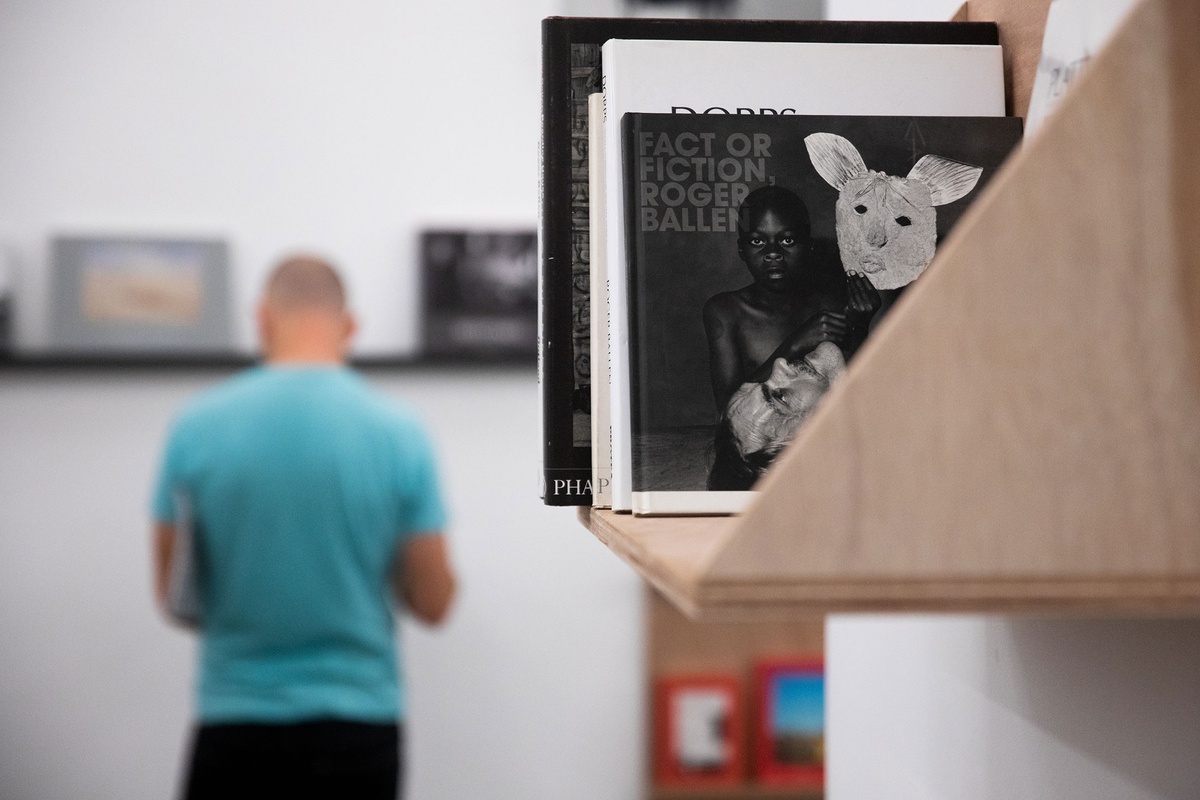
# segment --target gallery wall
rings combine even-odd
[[[0,236],[21,281],[18,310],[20,340],[31,348],[47,342],[47,237],[57,233],[195,234],[224,236],[232,246],[238,343],[247,350],[253,342],[248,313],[267,267],[284,252],[309,248],[330,256],[347,272],[361,322],[360,353],[406,352],[416,344],[416,231],[423,225],[485,224],[535,226],[540,73],[538,20],[555,9],[552,1],[528,2],[503,10],[485,2],[336,4],[322,0],[238,2],[39,2],[14,0],[0,6],[0,176]]]
[[[555,3],[272,0],[197,2],[190,0],[6,0],[0,4],[0,243],[21,271],[21,335],[25,344],[43,343],[46,238],[57,231],[216,233],[230,241],[236,274],[240,342],[250,346],[249,307],[266,267],[284,251],[308,247],[330,255],[349,274],[367,353],[409,346],[415,333],[415,234],[423,224],[535,224],[540,91],[539,21]],[[406,665],[410,678],[410,799],[634,798],[642,779],[640,587],[633,574],[577,525],[572,511],[539,504],[537,383],[532,363],[522,369],[378,373],[371,378],[392,395],[410,401],[430,424],[445,471],[454,552],[463,592],[448,627],[435,633],[406,624]],[[155,617],[149,592],[147,496],[164,430],[183,399],[223,376],[217,372],[107,372],[0,371],[0,800],[160,800],[172,794],[190,723],[193,640]]]

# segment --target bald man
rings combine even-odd
[[[395,798],[401,770],[400,739],[405,706],[392,609],[393,600],[425,623],[440,624],[448,611],[456,588],[442,532],[445,519],[430,443],[417,419],[368,386],[345,365],[349,342],[356,329],[340,278],[330,264],[311,256],[286,259],[271,273],[257,314],[265,363],[227,381],[192,401],[172,426],[154,498],[156,597],[165,612],[181,503],[186,496],[194,521],[196,571],[201,607],[196,727],[185,798]]]

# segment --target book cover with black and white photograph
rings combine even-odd
[[[537,287],[536,234],[533,230],[464,230],[425,230],[421,235],[423,355],[446,357],[507,360],[536,357],[537,331]]]
[[[550,17],[543,21],[543,98],[540,187],[538,372],[542,399],[542,497],[547,505],[585,505],[592,502],[590,300],[587,97],[600,89],[602,66],[601,45],[612,38],[670,40],[779,41],[997,45],[998,33],[995,23],[894,22]]]
[[[1005,112],[1002,55],[1000,46],[894,44],[612,40],[603,45],[606,145],[610,155],[620,149],[620,118],[627,112],[749,116],[898,114],[920,116],[1003,116]],[[629,324],[627,319],[625,209],[622,203],[609,203],[607,224],[611,318],[612,509],[622,511],[632,510],[632,454],[630,450]],[[623,196],[625,181],[620,159],[608,157],[606,185],[611,196]]]
[[[938,245],[1021,139],[1023,122],[1016,118],[627,114],[623,149],[627,180],[633,512],[641,514],[737,513],[753,495],[751,488],[799,428],[896,298],[930,264]]]

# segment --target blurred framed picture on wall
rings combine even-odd
[[[99,236],[57,236],[51,242],[51,341],[56,351],[81,355],[116,355],[168,357],[174,355],[227,354],[233,350],[228,246],[220,239]]]
[[[485,360],[537,360],[537,239],[535,229],[504,230],[468,229],[423,231],[420,240],[422,287],[422,351],[424,355]]]
[[[655,711],[655,780],[660,786],[719,787],[740,785],[744,780],[745,770],[744,742],[746,735],[743,719],[741,683],[736,676],[724,674],[666,676],[657,681]]]
[[[755,738],[756,775],[762,783],[819,789],[824,786],[825,738],[825,685],[823,660],[819,658],[765,659],[756,665],[756,685],[758,720]]]

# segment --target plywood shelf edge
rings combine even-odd
[[[893,610],[1192,614],[1200,610],[1200,325],[1200,137],[1200,8],[1188,0],[1143,0],[1047,126],[999,175],[966,215],[920,283],[907,293],[767,477],[757,501],[739,518],[642,519],[585,509],[583,522],[686,612]],[[998,6],[1012,13],[1013,4],[972,0],[969,15]]]
[[[947,577],[939,579],[897,579],[884,576],[802,580],[755,578],[715,581],[704,575],[703,566],[724,543],[739,534],[739,520],[732,518],[663,518],[643,519],[613,512],[582,508],[579,515],[582,523],[683,612],[691,617],[759,619],[772,616],[808,617],[814,614],[858,612],[1047,613],[1146,615],[1192,615],[1200,613],[1200,576],[1178,577],[1116,576],[1104,579],[1058,576],[1030,578]]]

